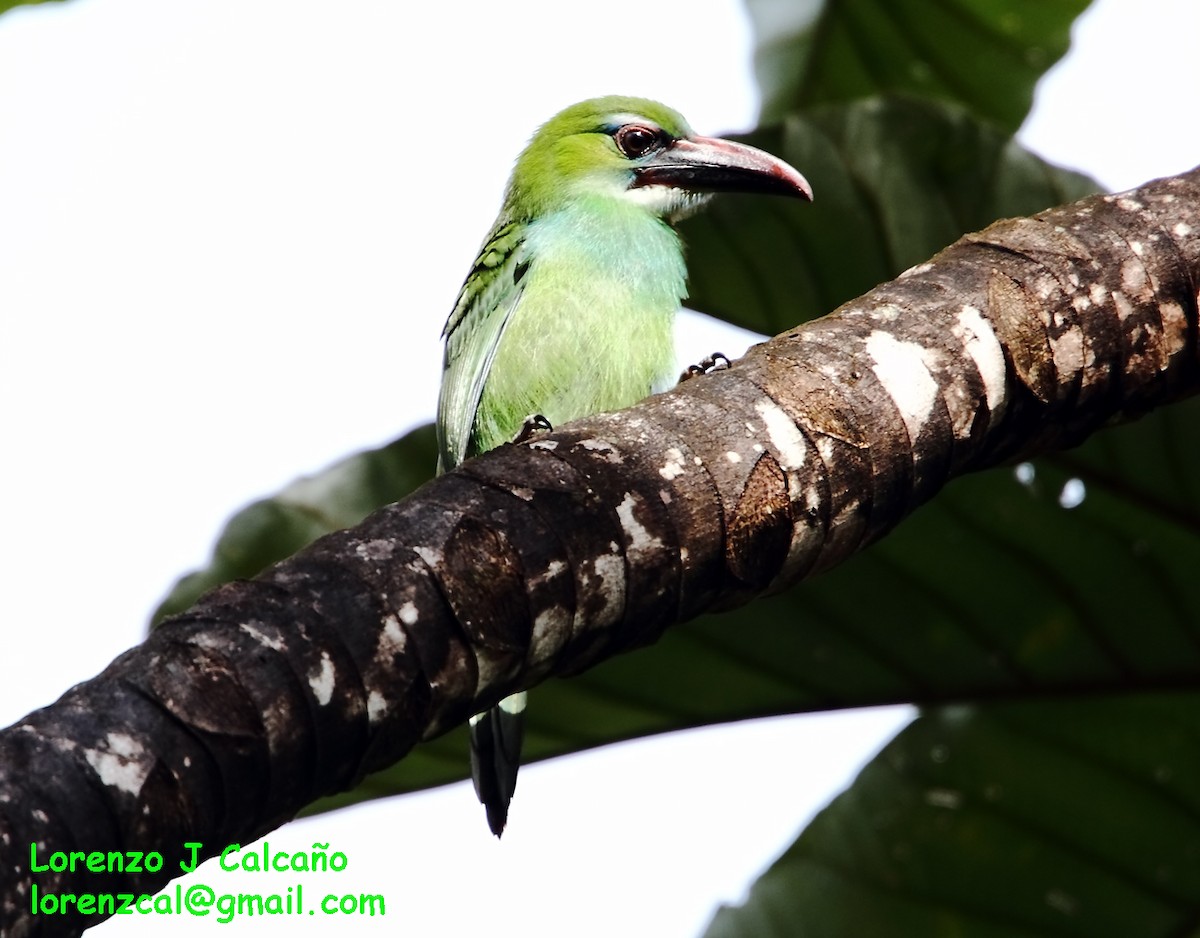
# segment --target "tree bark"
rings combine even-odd
[[[823,318],[755,347],[729,370],[701,377],[625,411],[578,422],[524,445],[501,447],[248,581],[222,586],[55,703],[0,733],[0,931],[9,934],[72,934],[98,917],[32,915],[30,893],[35,879],[42,893],[152,892],[178,873],[185,841],[205,843],[204,857],[272,830],[317,797],[345,789],[504,696],[656,639],[667,626],[793,584],[871,544],[957,475],[1078,443],[1094,431],[1196,391],[1200,383],[1197,294],[1200,283],[1200,174],[1199,170],[1114,196],[1096,197],[1028,218],[999,222]],[[167,861],[158,873],[30,872],[30,844],[44,857],[55,851],[160,850]]]

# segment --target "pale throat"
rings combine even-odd
[[[666,306],[676,308],[686,295],[686,272],[680,238],[668,222],[643,204],[647,199],[664,198],[660,190],[679,193],[666,187],[648,187],[621,192],[573,199],[562,208],[530,224],[527,242],[530,256],[536,259],[538,268],[551,277],[571,276],[575,289],[616,298],[624,293],[631,302],[658,310]],[[671,197],[670,205],[685,204]]]

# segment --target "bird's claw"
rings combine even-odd
[[[685,371],[680,375],[679,381],[681,382],[696,376],[728,369],[731,365],[730,361],[723,353],[715,352],[705,358],[698,364],[689,365]]]
[[[554,429],[548,419],[540,414],[531,414],[525,418],[519,431],[512,440],[515,445],[527,442],[539,433],[549,432]]]

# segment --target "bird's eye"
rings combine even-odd
[[[628,158],[633,159],[640,157],[653,150],[661,147],[663,142],[661,132],[649,127],[633,124],[628,124],[619,128],[614,136],[615,141],[622,154]]]

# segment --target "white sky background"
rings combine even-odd
[[[736,0],[638,5],[629,21],[587,18],[598,7],[534,0],[496,4],[75,0],[0,16],[0,483],[7,499],[0,551],[0,616],[6,630],[0,666],[0,725],[49,702],[141,639],[147,616],[177,575],[202,563],[222,522],[234,509],[350,452],[380,444],[433,416],[440,362],[439,329],[494,212],[513,158],[534,128],[563,104],[615,91],[662,98],[706,134],[752,126],[755,108],[748,27]],[[307,879],[305,895],[366,890],[387,896],[388,918],[353,922],[355,934],[641,935],[694,936],[720,901],[736,901],[752,878],[907,716],[899,709],[767,721],[644,741],[523,769],[508,834],[497,844],[466,784],[286,826],[268,839],[283,850],[327,841],[351,858],[348,872]],[[1075,51],[1046,81],[1023,139],[1041,153],[1120,189],[1200,163],[1200,127],[1192,117],[1200,79],[1200,10],[1178,0],[1101,0],[1078,26]],[[215,929],[213,920],[145,918],[110,921],[103,934]],[[209,869],[200,877],[219,890],[285,891],[295,880],[278,873],[241,882]],[[244,922],[239,928],[316,934],[340,924],[319,919]],[[731,344],[685,324],[680,352],[688,360]]]

